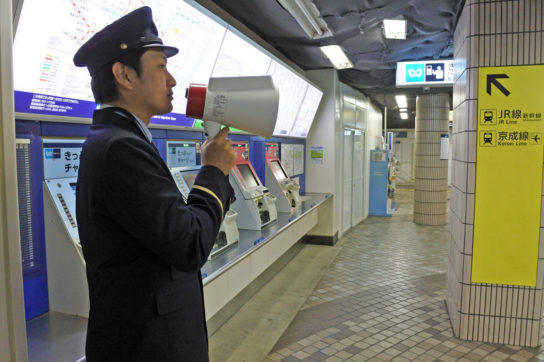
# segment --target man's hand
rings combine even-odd
[[[202,161],[202,165],[210,165],[218,168],[226,175],[228,175],[230,171],[234,166],[236,161],[236,156],[234,151],[232,148],[230,139],[226,138],[230,128],[224,127],[213,139],[205,141],[202,147],[201,153]]]

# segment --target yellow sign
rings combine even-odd
[[[473,254],[472,273],[472,282],[528,286],[536,286],[538,258],[542,193],[543,149],[542,138],[544,134],[544,109],[543,94],[544,66],[514,66],[510,67],[479,67],[478,98],[478,127]]]

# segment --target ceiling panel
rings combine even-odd
[[[464,1],[458,0],[312,0],[334,36],[320,39],[310,39],[292,16],[276,0],[211,0],[256,33],[292,61],[305,70],[313,69],[332,68],[331,64],[318,48],[322,45],[337,44],[343,47],[355,68],[339,71],[339,79],[345,83],[369,96],[382,109],[387,106],[389,127],[403,127],[412,128],[414,123],[415,99],[418,94],[443,92],[452,93],[452,87],[423,89],[399,89],[395,87],[396,62],[401,61],[426,60],[453,58],[453,33]],[[407,19],[407,40],[384,39],[382,24],[383,19]],[[410,119],[401,121],[394,98],[395,93],[408,95]]]

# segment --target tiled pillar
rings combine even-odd
[[[414,222],[423,225],[446,225],[446,218],[448,179],[448,159],[440,159],[441,141],[442,136],[448,135],[448,124],[450,105],[450,96],[446,94],[425,94],[417,97],[416,105],[415,134],[416,151],[415,168]]]
[[[467,0],[456,29],[454,42],[455,80],[453,93],[452,172],[452,183],[450,199],[450,244],[446,302],[455,335],[460,339],[534,347],[540,345],[542,313],[543,285],[542,250],[538,261],[537,280],[536,287],[477,283],[471,282],[473,255],[474,234],[474,217],[478,130],[478,76],[480,67],[496,67],[523,65],[541,65],[544,61],[543,33],[544,13],[544,0],[477,1]],[[542,248],[542,223],[540,244]]]

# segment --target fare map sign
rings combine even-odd
[[[544,79],[544,65],[533,66],[479,67],[478,99],[477,154],[472,275],[472,282],[527,286],[536,286],[542,194],[543,147],[544,125],[544,104],[542,100],[542,79]]]

